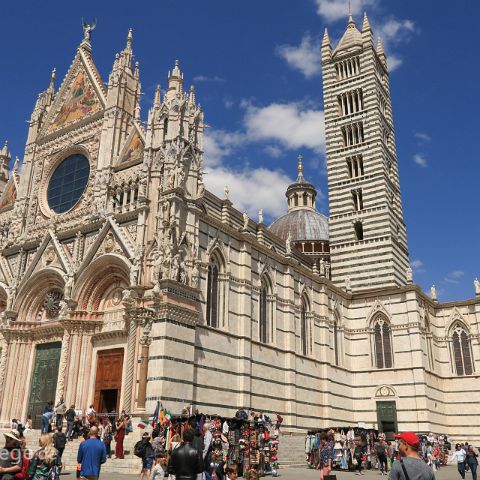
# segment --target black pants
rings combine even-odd
[[[387,459],[386,455],[378,455],[378,461],[380,466],[380,470],[383,472],[387,472],[388,470],[388,466]]]
[[[358,472],[362,471],[362,462],[363,456],[356,456],[355,459],[357,460],[357,464],[356,468]]]

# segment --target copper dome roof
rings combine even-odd
[[[287,239],[289,230],[291,233],[292,241],[329,241],[329,222],[326,216],[312,209],[298,208],[289,212],[272,223],[269,230],[284,240]]]

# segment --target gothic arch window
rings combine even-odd
[[[308,353],[308,315],[310,308],[308,298],[304,295],[302,299],[301,310],[300,333],[300,337],[301,349],[302,355],[306,356]]]
[[[393,364],[392,346],[391,337],[391,330],[389,322],[384,316],[379,316],[374,323],[374,339],[375,361],[376,367],[380,369],[387,368],[392,368]]]
[[[469,334],[461,323],[457,323],[452,329],[451,333],[452,339],[453,361],[456,374],[461,376],[466,375],[471,375],[473,372],[473,367]]]
[[[270,341],[270,337],[269,333],[271,329],[272,319],[272,303],[269,298],[272,292],[272,285],[269,278],[266,275],[262,277],[261,282],[259,302],[259,341],[262,343],[267,343]]]
[[[211,255],[208,267],[207,284],[207,293],[206,298],[207,302],[206,311],[206,321],[207,325],[215,328],[219,328],[220,310],[220,302],[221,298],[220,291],[219,274],[221,270],[222,263],[216,251]]]

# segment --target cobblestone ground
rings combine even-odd
[[[281,469],[279,472],[281,476],[284,480],[302,480],[319,479],[319,473],[314,470],[293,468],[291,469]],[[436,480],[460,480],[460,476],[454,466],[443,467],[436,475]],[[130,480],[139,478],[139,475],[123,475],[110,473],[108,474],[102,474],[100,478],[102,480]],[[337,477],[338,480],[353,480],[359,478],[352,472],[333,472]],[[383,478],[386,479],[389,477],[379,475],[377,471],[366,471],[364,477],[359,477],[368,480],[379,479]],[[75,473],[67,473],[61,475],[61,480],[75,480]],[[468,473],[465,480],[470,480],[472,474]],[[266,479],[271,478],[267,475]]]

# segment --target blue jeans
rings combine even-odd
[[[459,463],[457,463],[457,467],[458,471],[463,479],[465,479],[465,463],[463,462]]]
[[[41,432],[44,433],[48,433],[49,427],[49,419],[44,416],[42,416],[42,427]]]
[[[477,469],[478,465],[475,463],[469,463],[469,466],[471,470],[472,476],[472,480],[477,480]]]
[[[67,421],[67,430],[66,435],[69,440],[72,438],[73,434],[73,430],[74,422],[72,421]]]

